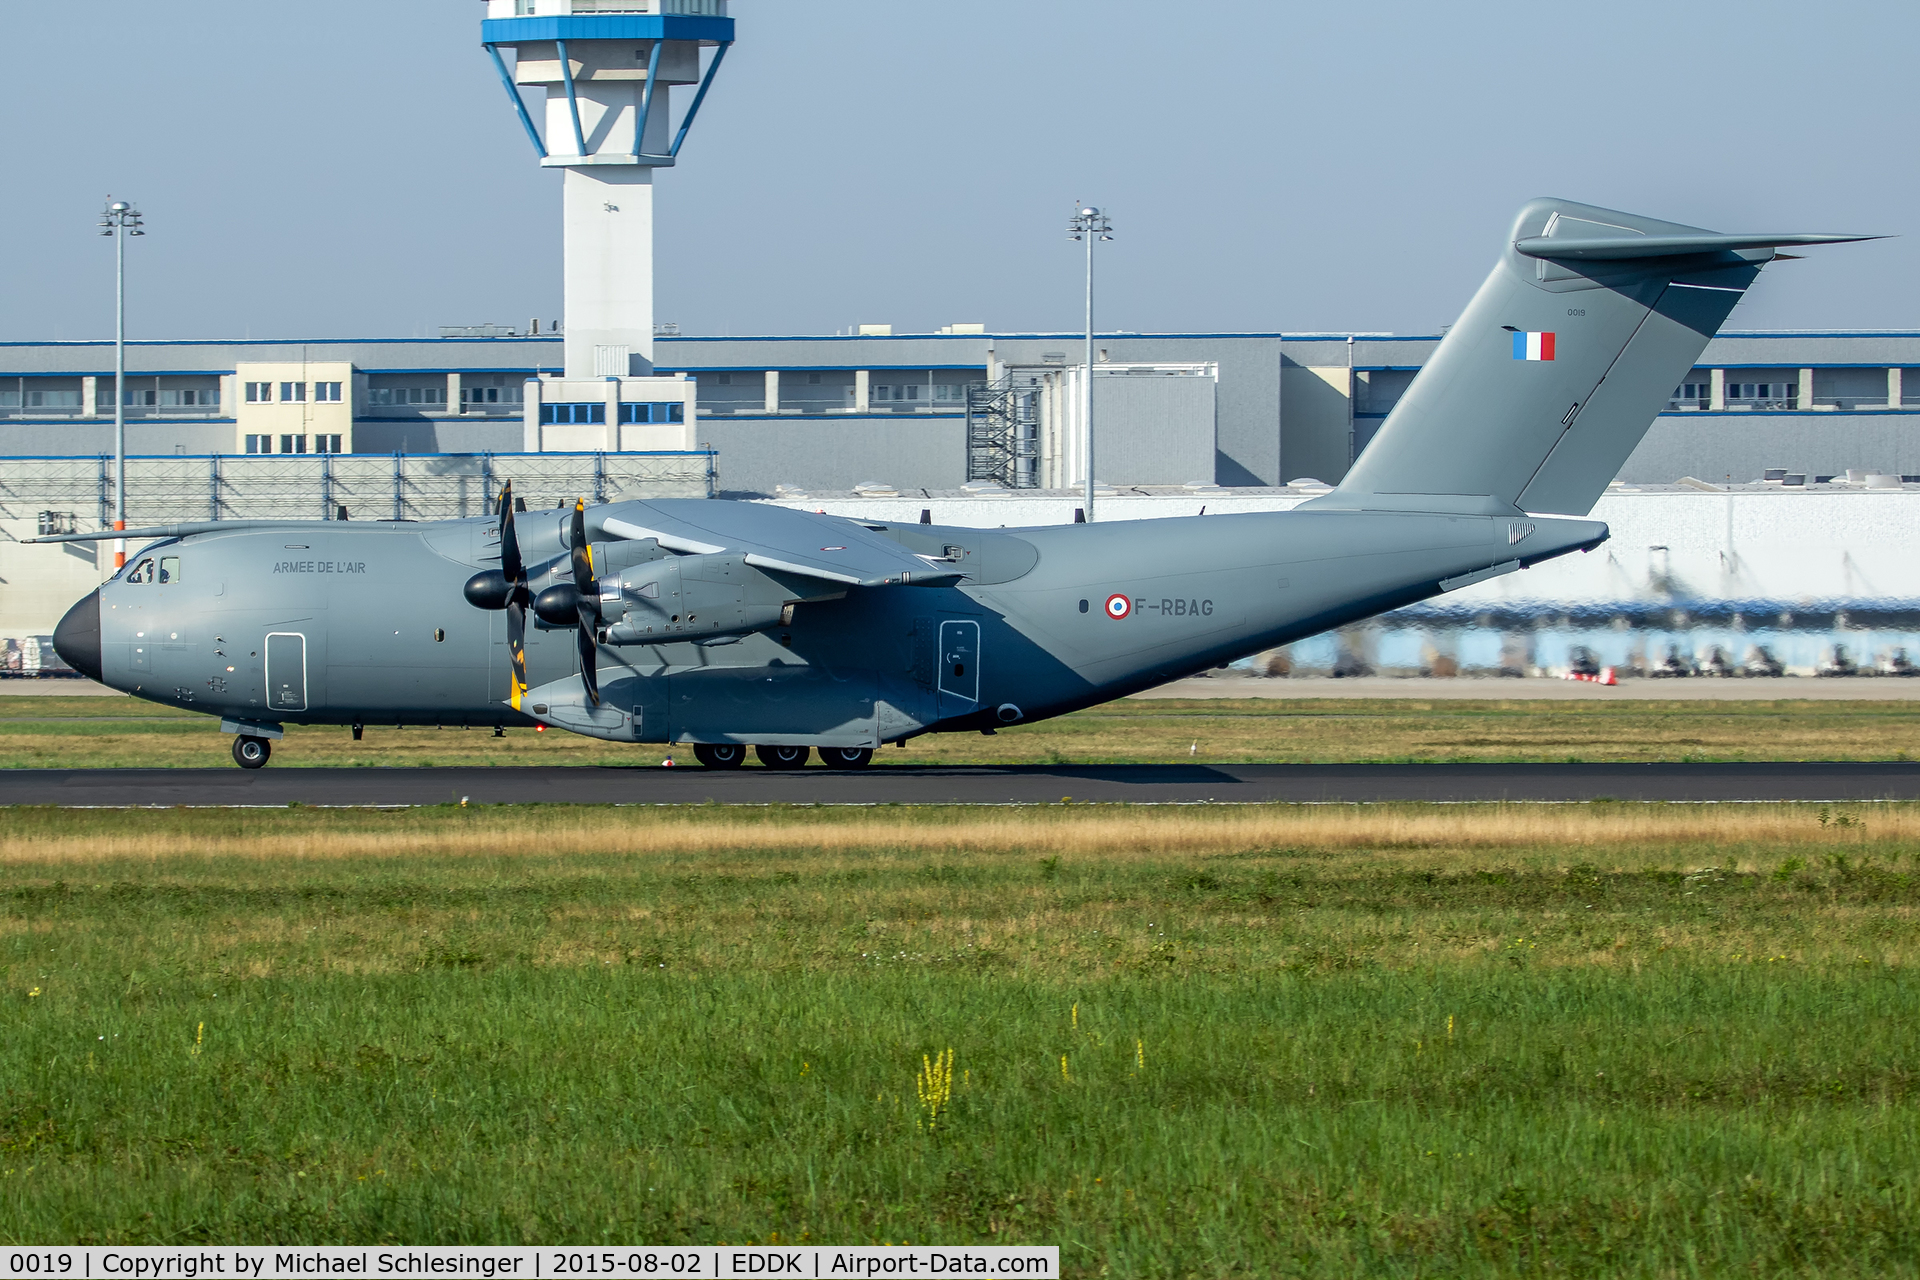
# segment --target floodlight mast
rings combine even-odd
[[[1070,239],[1085,242],[1086,258],[1085,297],[1085,363],[1082,392],[1085,476],[1084,501],[1084,518],[1089,524],[1095,521],[1094,443],[1093,424],[1094,325],[1094,243],[1113,240],[1111,219],[1098,207],[1077,205],[1077,211],[1069,226]]]
[[[126,530],[126,460],[124,407],[125,403],[125,242],[127,237],[144,235],[142,218],[138,210],[126,201],[114,201],[110,198],[100,220],[101,235],[114,237],[116,242],[114,423],[115,432],[114,531],[119,532]],[[116,571],[125,566],[127,540],[121,538],[114,541],[114,564]]]

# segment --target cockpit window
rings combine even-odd
[[[155,570],[155,562],[151,557],[140,561],[127,578],[127,583],[147,583],[154,580]]]
[[[159,562],[159,572],[158,581],[162,584],[177,583],[181,582],[180,557],[162,557]]]

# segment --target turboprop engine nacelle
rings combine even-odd
[[[753,632],[791,621],[790,607],[798,598],[794,589],[746,563],[742,555],[705,554],[674,557],[635,566],[612,578],[602,578],[599,611],[605,625],[604,643],[612,645],[647,643]]]

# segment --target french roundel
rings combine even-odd
[[[1105,611],[1110,618],[1117,620],[1125,619],[1132,611],[1132,602],[1126,595],[1116,593],[1108,598],[1105,604]]]

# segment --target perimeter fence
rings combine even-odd
[[[299,518],[425,521],[485,515],[506,480],[531,510],[566,504],[579,497],[595,503],[640,499],[713,497],[716,489],[715,452],[704,451],[422,455],[188,456],[137,457],[127,459],[127,519],[131,527],[182,522],[250,518]],[[101,457],[0,458],[0,521],[33,520],[40,533],[89,531],[109,527],[113,516],[113,459]]]

